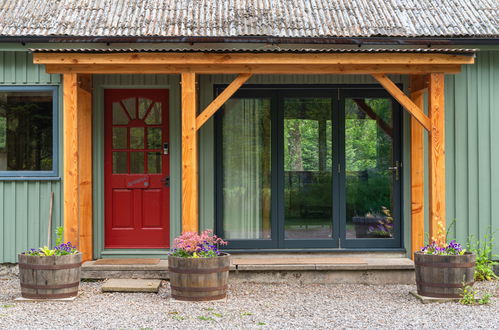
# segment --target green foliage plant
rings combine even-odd
[[[489,293],[485,293],[481,298],[477,298],[478,293],[479,292],[463,282],[462,295],[462,297],[459,302],[464,305],[482,305],[490,303],[491,294]]]
[[[78,252],[77,247],[73,246],[71,242],[63,243],[63,234],[64,232],[63,227],[58,227],[56,230],[56,245],[52,248],[47,247],[49,246],[44,246],[40,248],[36,249],[32,248],[22,253],[31,256],[61,256],[66,255],[77,254]]]
[[[485,235],[483,240],[478,240],[472,234],[468,240],[467,249],[476,254],[476,263],[474,277],[476,281],[488,281],[498,279],[499,277],[495,274],[493,269],[495,265],[499,264],[499,263],[492,259],[499,257],[499,255],[491,254],[494,246],[494,238],[488,235]]]

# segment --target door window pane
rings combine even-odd
[[[53,170],[53,147],[54,143],[53,130],[53,95],[52,91],[0,91],[0,171],[49,171]]]
[[[128,124],[129,120],[127,114],[124,112],[126,111],[122,106],[120,102],[113,102],[112,107],[112,121],[114,125],[124,125]]]
[[[133,149],[144,149],[144,128],[142,127],[133,127],[131,128],[130,129],[130,148]]]
[[[144,152],[130,152],[130,173],[144,173]]]
[[[156,127],[152,127],[147,129],[148,133],[148,149],[160,149],[162,144],[162,128]]]
[[[147,153],[148,161],[148,173],[151,174],[158,174],[162,173],[162,156],[161,152],[149,152]]]
[[[113,149],[126,149],[127,147],[127,128],[125,127],[113,127],[112,132],[113,130],[112,142],[113,146]]]
[[[130,98],[122,101],[123,104],[128,113],[128,114],[132,120],[136,118],[136,98]]]
[[[145,115],[147,114],[147,110],[148,110],[152,102],[151,100],[143,98],[139,98],[138,100],[139,104],[139,117],[140,119],[144,119]]]
[[[271,100],[266,98],[245,98],[227,100],[223,114],[223,142],[222,147],[223,161],[223,222],[225,239],[271,239],[271,125],[270,116]]]
[[[345,149],[346,171],[346,239],[361,238],[393,238],[394,219],[392,214],[393,206],[392,182],[395,174],[390,168],[394,166],[392,156],[392,102],[388,99],[347,99],[345,103]]]
[[[123,174],[128,173],[127,158],[127,152],[113,152],[113,173],[116,174]]]
[[[285,213],[285,239],[332,239],[332,178],[331,174],[332,160],[332,143],[331,98],[284,98],[284,201]]]
[[[145,119],[146,124],[151,125],[157,125],[162,123],[161,117],[162,113],[162,103],[160,102],[156,102]]]

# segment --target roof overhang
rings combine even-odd
[[[194,72],[200,74],[244,73],[263,74],[424,74],[435,72],[446,73],[459,73],[462,65],[474,63],[476,49],[315,49],[283,49],[277,48],[263,49],[96,49],[32,49],[34,64],[44,64],[48,73],[123,74],[176,74],[184,72]]]

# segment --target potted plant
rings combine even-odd
[[[22,297],[30,299],[54,299],[69,298],[77,296],[79,287],[80,279],[82,255],[70,242],[63,243],[62,239],[63,235],[63,228],[59,227],[56,231],[57,237],[56,246],[51,249],[47,246],[37,249],[31,249],[25,252],[18,254],[20,284]]]
[[[424,296],[442,298],[462,298],[463,287],[472,286],[474,283],[475,254],[466,251],[460,244],[453,240],[449,243],[447,243],[444,226],[439,222],[438,225],[437,237],[432,239],[432,242],[425,246],[419,251],[415,252],[414,257],[416,276],[417,291],[419,295]]]
[[[228,244],[213,234],[212,230],[205,230],[200,234],[193,232],[187,232],[176,238],[168,257],[168,265],[171,289],[173,298],[178,300],[195,301],[204,301],[222,299],[226,297],[228,282],[228,275],[230,263],[230,254],[219,252],[219,246]]]

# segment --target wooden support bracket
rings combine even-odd
[[[382,74],[375,74],[371,75],[402,105],[426,130],[430,131],[430,117],[426,116],[423,110],[413,102],[410,98],[406,96],[404,92],[399,89],[386,75]]]
[[[196,129],[199,130],[217,111],[221,107],[252,75],[251,73],[244,73],[238,75],[224,90],[224,91],[215,98],[196,119]]]

